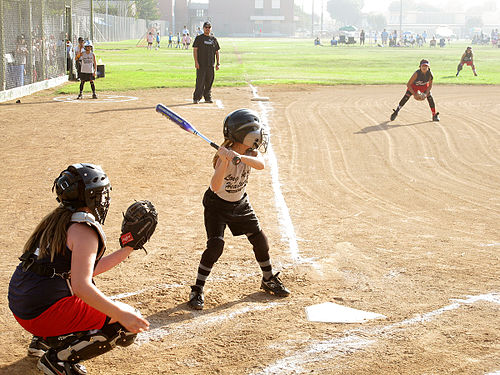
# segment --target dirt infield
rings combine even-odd
[[[401,86],[331,87],[280,86],[259,88],[259,95],[271,97],[269,102],[253,102],[251,88],[215,88],[216,104],[190,104],[191,88],[124,93],[139,100],[116,102],[59,102],[49,90],[22,99],[22,103],[1,103],[0,138],[2,144],[0,190],[2,233],[0,329],[0,374],[38,374],[35,360],[25,356],[30,337],[11,316],[6,299],[8,283],[23,245],[37,222],[57,204],[50,190],[55,176],[70,163],[84,161],[101,164],[113,183],[112,201],[105,227],[109,252],[117,248],[122,211],[135,199],[150,199],[158,207],[160,223],[146,254],[138,251],[122,264],[94,280],[102,291],[140,309],[151,323],[150,332],[139,335],[136,345],[118,349],[85,363],[90,375],[152,374],[489,374],[500,370],[500,191],[500,87],[438,87],[433,90],[441,121],[433,124],[427,103],[410,100],[393,123],[387,119],[404,92]],[[197,137],[187,134],[155,112],[153,107],[160,101],[188,119],[207,136],[220,143],[224,116],[235,108],[248,107],[261,112],[269,120],[272,148],[265,171],[253,171],[247,193],[270,241],[272,262],[293,294],[287,299],[274,298],[259,291],[260,272],[247,240],[226,234],[226,249],[207,282],[205,311],[193,312],[185,304],[205,243],[201,199],[210,178],[212,149]],[[386,319],[372,320],[362,324],[313,323],[306,319],[305,308],[325,301],[385,315]]]

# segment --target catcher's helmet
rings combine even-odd
[[[224,126],[223,130],[225,139],[229,139],[231,141],[241,143],[253,149],[261,149],[262,152],[266,152],[268,144],[269,135],[256,112],[249,109],[238,109],[227,115],[224,121]]]
[[[52,190],[56,192],[58,202],[69,210],[74,211],[79,208],[84,207],[88,207],[98,222],[104,223],[110,202],[110,198],[109,193],[111,189],[110,181],[101,167],[97,165],[86,163],[79,163],[77,164],[72,164],[55,179]]]

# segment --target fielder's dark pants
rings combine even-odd
[[[203,97],[206,100],[211,100],[211,90],[214,79],[214,66],[204,67],[200,67],[196,72],[196,87],[193,96],[193,100],[199,100]]]

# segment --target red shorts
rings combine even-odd
[[[468,66],[472,66],[473,64],[473,62],[471,61],[465,61],[464,63]]]
[[[416,94],[417,91],[423,92],[426,92],[429,86],[428,82],[427,84],[423,85],[416,85],[412,84],[411,86]]]
[[[49,337],[62,335],[76,332],[102,328],[106,322],[107,316],[101,312],[88,305],[79,298],[75,296],[62,298],[36,318],[28,320],[21,319],[14,315],[21,326],[29,332],[36,336]]]

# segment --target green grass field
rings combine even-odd
[[[313,40],[283,39],[248,39],[218,38],[221,49],[221,68],[216,74],[215,86],[241,86],[250,83],[257,85],[284,84],[317,84],[328,85],[351,84],[404,84],[418,67],[421,58],[429,58],[436,83],[447,84],[500,84],[500,49],[490,46],[474,46],[473,50],[475,62],[479,76],[474,78],[470,67],[465,67],[458,79],[455,75],[458,62],[466,47],[466,43],[456,42],[443,48],[416,47],[412,48],[384,48],[372,46],[314,46]],[[126,91],[138,89],[177,87],[194,87],[195,73],[192,51],[173,48],[166,48],[167,44],[164,39],[162,49],[149,51],[144,47],[136,47],[136,41],[97,44],[95,50],[97,56],[106,66],[106,77],[97,81],[98,91]],[[70,83],[59,89],[59,93],[77,93],[79,83]]]

